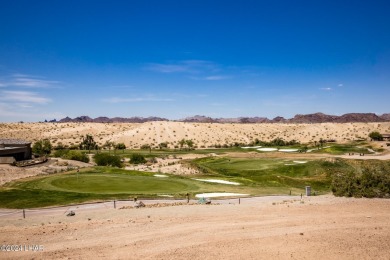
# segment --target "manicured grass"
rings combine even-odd
[[[299,190],[303,191],[305,186],[310,186],[318,192],[328,192],[330,189],[331,179],[328,171],[326,167],[327,163],[321,160],[311,161],[307,161],[307,163],[294,163],[293,161],[281,159],[256,159],[222,158],[204,158],[193,161],[195,164],[206,173],[216,177],[222,176],[232,181],[238,181],[256,187],[261,190],[262,188],[271,187],[277,188],[281,192],[285,193],[290,189],[297,191]]]
[[[219,154],[224,154],[230,152],[248,152],[243,149],[239,147],[233,147],[231,148],[221,148],[199,149],[190,150],[190,151],[183,149],[182,150],[178,149],[152,149],[151,151],[147,150],[137,149],[115,150],[101,150],[98,152],[105,153],[116,154],[116,155],[129,157],[133,153],[140,154],[146,157],[158,157],[170,155],[176,155],[178,158],[181,155],[192,153],[190,154],[208,154],[212,153]],[[96,153],[96,150],[91,150],[90,153]],[[82,152],[88,152],[87,150]]]
[[[134,197],[145,198],[156,198],[162,195],[168,194],[178,198],[185,198],[185,194],[188,193],[192,196],[198,193],[211,192],[231,192],[251,194],[256,194],[256,190],[250,188],[245,186],[236,186],[212,183],[207,183],[194,180],[190,178],[172,175],[167,178],[162,178],[154,177],[154,173],[123,170],[118,168],[104,167],[96,167],[84,170],[79,173],[63,173],[42,177],[43,176],[34,177],[9,183],[0,188],[0,207],[13,208],[29,208],[58,205],[63,205],[88,201],[100,200],[134,198]]]
[[[226,192],[241,193],[253,195],[286,195],[290,193],[297,195],[303,193],[305,186],[310,186],[318,194],[330,193],[332,189],[348,196],[355,196],[356,192],[350,192],[352,186],[360,187],[360,171],[374,172],[378,179],[368,191],[362,195],[367,194],[382,194],[385,198],[387,189],[379,187],[388,185],[387,179],[383,182],[384,173],[388,174],[389,162],[383,162],[372,160],[363,163],[352,160],[335,159],[331,161],[323,160],[300,160],[276,158],[244,158],[208,157],[188,162],[204,173],[196,176],[183,176],[169,175],[169,178],[162,178],[154,177],[155,173],[147,172],[132,171],[110,167],[95,167],[82,170],[78,173],[72,172],[33,177],[9,183],[0,188],[0,207],[13,208],[29,208],[77,203],[88,201],[93,201],[119,199],[126,199],[135,197],[144,198],[154,198],[168,194],[178,198],[184,198],[186,193],[193,195],[198,193],[211,192]],[[242,184],[238,186],[197,181],[191,178],[209,178],[237,182]],[[330,152],[343,152],[356,149],[356,146],[340,145],[333,145]],[[335,176],[340,180],[351,182],[347,186],[336,185]],[[220,149],[221,152],[241,151],[246,149],[236,148],[238,149]],[[205,153],[214,152],[219,148],[209,150],[199,150]],[[357,173],[354,178],[350,177],[350,173]],[[381,189],[381,193],[376,192],[377,186]],[[160,152],[167,156],[166,150]],[[365,182],[371,186],[371,182]],[[189,152],[179,151],[185,153]]]
[[[192,184],[186,180],[165,178],[159,178],[147,176],[122,175],[104,174],[95,174],[86,173],[77,175],[75,174],[69,174],[49,177],[42,180],[32,181],[24,184],[22,187],[29,190],[32,187],[39,187],[46,190],[53,190],[83,193],[108,194],[136,194],[177,193],[188,190],[196,190],[197,186]]]
[[[314,150],[313,152],[318,153],[327,153],[337,155],[345,154],[350,153],[356,153],[360,154],[361,153],[368,154],[372,153],[367,150],[367,147],[363,147],[356,144],[333,144],[328,146],[330,146],[330,147],[318,150]]]

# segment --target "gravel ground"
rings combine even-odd
[[[330,196],[304,197],[302,201],[297,197],[262,197],[241,199],[241,204],[235,199],[221,201],[213,200],[211,205],[181,205],[171,206],[118,209],[125,205],[131,205],[131,202],[120,204],[114,209],[112,203],[67,207],[29,213],[24,220],[21,215],[9,215],[0,218],[1,245],[42,245],[39,251],[0,252],[0,259],[90,259],[93,255],[93,259],[315,259],[389,259],[390,251],[390,200],[376,199],[337,198]],[[65,216],[69,210],[74,210],[76,215],[72,217]]]

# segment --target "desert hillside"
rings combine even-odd
[[[93,135],[95,140],[101,145],[108,141],[118,143],[123,142],[127,147],[138,148],[145,143],[155,146],[163,142],[168,142],[170,147],[178,146],[181,139],[192,139],[198,148],[207,147],[217,144],[223,145],[236,142],[243,143],[249,143],[255,139],[268,141],[278,137],[287,141],[296,140],[304,143],[317,141],[321,139],[333,139],[339,142],[347,142],[352,140],[368,138],[368,134],[373,131],[377,131],[381,133],[390,133],[390,122],[372,123],[331,123],[309,124],[287,124],[283,123],[277,124],[235,124],[175,122],[161,121],[157,122],[133,123],[4,123],[0,124],[0,138],[18,138],[28,140],[33,142],[40,139],[48,138],[55,144],[61,143],[65,145],[78,144],[83,136],[87,134]]]

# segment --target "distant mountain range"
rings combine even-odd
[[[390,121],[390,112],[382,115],[377,115],[373,113],[350,113],[339,116],[333,115],[328,115],[321,113],[315,113],[313,114],[308,114],[304,115],[300,114],[295,115],[293,118],[287,119],[283,117],[276,117],[272,119],[269,119],[265,117],[249,117],[227,118],[213,118],[199,115],[178,120],[169,120],[165,118],[155,117],[149,117],[145,118],[141,117],[132,117],[128,118],[118,117],[111,118],[105,117],[90,118],[89,116],[83,116],[72,118],[67,117],[57,121],[55,119],[48,122],[58,122],[62,123],[71,122],[84,122],[107,123],[141,123],[155,121],[167,121],[186,122],[209,123],[324,123],[328,122],[335,123],[364,122],[386,122]]]

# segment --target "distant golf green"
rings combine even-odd
[[[56,190],[73,192],[105,194],[118,194],[122,193],[127,194],[145,194],[168,193],[177,193],[188,190],[192,190],[197,187],[192,184],[192,185],[187,181],[178,179],[160,178],[149,176],[119,175],[107,174],[80,174],[79,177],[73,175],[64,175],[49,177],[41,180],[40,186],[45,189],[50,190]],[[26,184],[27,189],[30,185]]]

